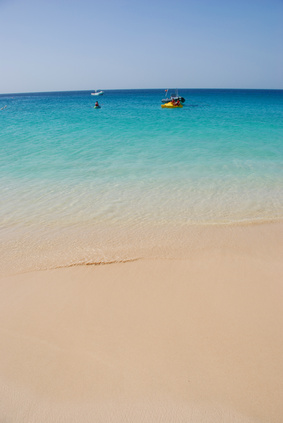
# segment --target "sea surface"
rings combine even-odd
[[[106,263],[160,255],[174,255],[173,249],[185,245],[189,228],[194,226],[248,224],[282,220],[283,216],[283,90],[227,90],[179,89],[179,94],[186,98],[184,107],[177,109],[161,109],[161,100],[165,95],[164,90],[105,90],[103,96],[91,96],[91,91],[0,95],[0,224],[0,264],[4,269],[9,268],[19,271],[57,267],[88,263]],[[101,105],[101,109],[93,109],[96,99]]]

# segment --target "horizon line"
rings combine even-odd
[[[283,88],[228,88],[230,87],[222,88],[200,88],[202,87],[194,88],[187,88],[183,87],[181,88],[121,88],[103,89],[103,91],[135,91],[146,90],[177,90],[175,89],[182,90],[248,90],[252,91],[259,90],[265,91],[263,90],[270,91],[282,91],[283,89]],[[0,93],[0,96],[11,95],[16,95],[23,94],[21,95],[30,94],[56,93],[79,92],[88,92],[95,91],[92,89],[85,89],[81,90],[60,90],[40,91],[18,92]]]

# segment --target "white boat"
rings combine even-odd
[[[166,98],[165,98],[161,100],[162,103],[166,103],[173,100],[177,101],[178,100],[183,104],[185,102],[185,98],[181,96],[179,96],[177,88],[175,91],[175,94],[171,94],[169,98],[168,95],[168,90],[165,90],[166,94]]]
[[[91,93],[91,95],[100,96],[98,95],[102,95],[105,93],[102,91],[95,91]]]

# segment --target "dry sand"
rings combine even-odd
[[[195,251],[184,260],[147,260],[99,266],[83,266],[29,273],[0,278],[0,423],[126,422],[251,423],[282,423],[283,416],[283,265],[280,259],[282,252],[282,224],[246,229],[246,236],[236,230],[230,248],[213,248]],[[263,242],[257,242],[264,233],[273,233]]]

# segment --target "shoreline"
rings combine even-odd
[[[246,223],[238,222],[231,224],[183,225],[151,225],[143,227],[116,227],[115,225],[107,227],[94,226],[88,232],[77,229],[58,233],[51,231],[50,238],[41,233],[36,236],[20,237],[13,241],[4,238],[0,244],[0,277],[17,274],[78,266],[123,263],[145,259],[187,259],[196,254],[201,250],[208,250],[236,248],[240,251],[252,250],[254,255],[263,257],[266,252],[264,244],[269,243],[277,258],[281,253],[283,246],[283,220]]]
[[[0,302],[1,333],[0,340],[0,414],[3,420],[15,423],[30,422],[54,423],[69,422],[138,422],[147,423],[179,421],[188,423],[280,423],[283,415],[282,396],[283,346],[282,342],[283,314],[281,301],[283,292],[282,236],[283,224],[236,228],[230,231],[217,230],[198,232],[198,236],[180,258],[145,258],[132,262],[95,266],[82,264],[66,268],[30,272],[0,278],[1,297]]]

